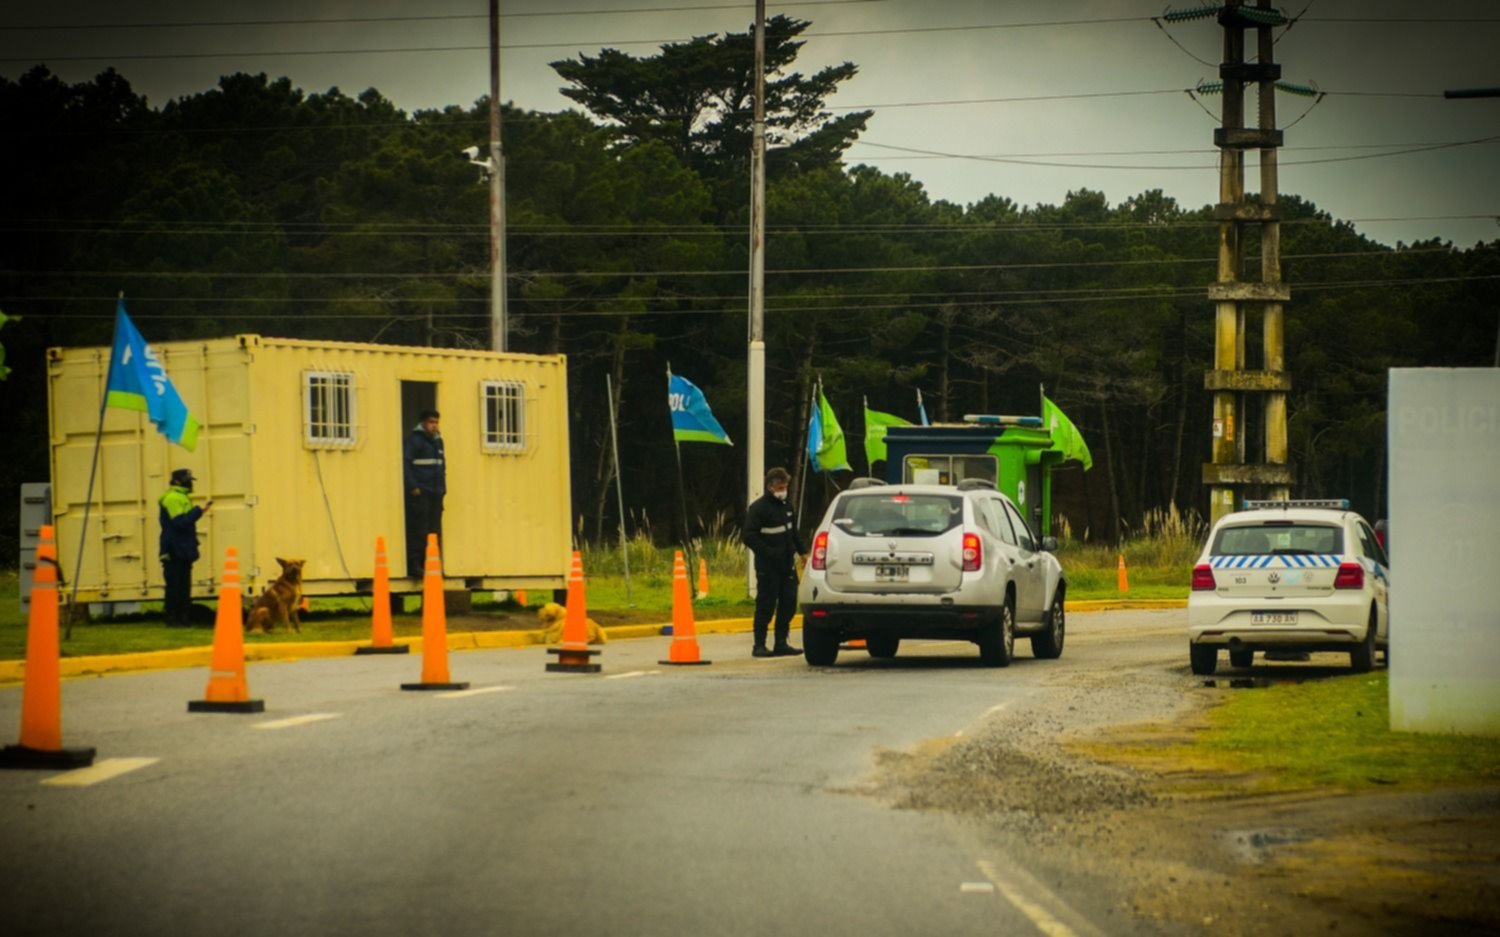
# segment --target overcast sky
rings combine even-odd
[[[1163,0],[827,0],[821,3],[768,3],[768,9],[813,21],[798,65],[804,72],[848,60],[861,69],[828,104],[836,109],[873,108],[876,113],[849,159],[919,179],[933,198],[968,204],[992,193],[1026,204],[1059,202],[1073,188],[1101,189],[1112,203],[1156,187],[1191,208],[1218,200],[1212,135],[1220,98],[1200,97],[1212,116],[1181,90],[1216,77],[1223,31],[1210,19],[1158,29]],[[1308,114],[1310,99],[1278,94],[1279,124],[1287,128],[1280,190],[1301,195],[1385,244],[1440,236],[1464,247],[1500,236],[1500,99],[1444,100],[1444,88],[1500,87],[1500,4],[1489,0],[1285,0],[1287,15],[1305,14],[1275,48],[1285,79],[1329,92]],[[336,86],[352,95],[372,86],[406,111],[472,103],[488,92],[486,0],[254,0],[41,3],[15,0],[0,11],[0,73],[13,79],[40,61],[68,81],[83,81],[112,65],[155,105],[213,87],[221,74],[242,71],[284,75],[309,93]],[[661,42],[749,27],[754,3],[719,0],[502,0],[502,99],[548,112],[570,107],[548,62],[610,46],[649,56]],[[425,17],[397,22],[284,22],[379,17]],[[1044,101],[998,101],[994,98],[1083,95]]]

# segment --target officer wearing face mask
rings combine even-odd
[[[211,499],[200,506],[194,506],[190,497],[195,480],[191,470],[184,468],[171,472],[169,489],[159,497],[159,520],[161,529],[159,548],[164,578],[164,616],[167,627],[187,627],[189,623],[192,566],[199,557],[196,523],[212,506]]]
[[[753,621],[754,638],[753,657],[792,656],[802,654],[801,649],[791,646],[788,641],[790,622],[796,610],[797,578],[794,558],[808,552],[799,532],[794,510],[788,500],[789,475],[784,468],[776,467],[768,472],[765,481],[766,493],[749,505],[741,539],[753,553],[757,587],[756,605]],[[766,647],[768,626],[775,619],[775,648]]]

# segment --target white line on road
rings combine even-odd
[[[341,717],[339,713],[315,713],[277,720],[254,723],[250,728],[266,730],[276,730],[309,724]]]
[[[993,894],[996,889],[994,884],[990,882],[963,882],[960,886],[960,893]]]
[[[40,783],[55,786],[72,786],[79,787],[90,786],[148,766],[157,762],[159,758],[113,758],[99,761],[90,767],[71,771],[45,779]]]
[[[940,641],[926,642],[916,645],[919,647],[924,647],[928,648],[964,644],[971,644],[972,642],[956,640]]]
[[[505,691],[514,690],[514,686],[489,686],[459,691],[443,692],[433,694],[435,698],[444,699],[458,699]]]
[[[1078,919],[1072,927],[1066,924],[1039,902],[1045,901],[1056,909],[1067,909],[1066,904],[1033,878],[1020,869],[1013,870],[1015,881],[1001,875],[992,862],[985,860],[977,860],[978,867],[1008,901],[1026,916],[1040,932],[1048,937],[1078,937],[1082,934],[1096,935],[1101,933],[1085,919],[1068,909],[1068,916]]]
[[[649,675],[656,675],[662,672],[659,670],[651,670],[649,671],[634,671],[615,674],[605,676],[605,679],[621,679],[639,677]]]

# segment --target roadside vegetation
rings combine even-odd
[[[1080,746],[1093,758],[1140,767],[1163,776],[1170,790],[1190,795],[1263,792],[1328,788],[1355,791],[1494,784],[1500,781],[1500,738],[1401,732],[1389,729],[1389,673],[1383,670],[1372,674],[1340,674],[1324,679],[1280,683],[1259,689],[1234,691],[1207,713],[1205,722],[1182,735],[1181,725]]]
[[[1173,513],[1149,516],[1146,528],[1124,545],[1130,592],[1118,592],[1117,569],[1119,549],[1065,539],[1057,552],[1069,579],[1069,599],[1185,599],[1188,571],[1198,551],[1202,527]],[[670,622],[674,546],[660,546],[639,533],[622,550],[619,543],[583,546],[588,614],[604,625]],[[160,603],[145,603],[142,612],[110,620],[74,625],[71,639],[63,642],[64,657],[170,649],[211,643],[211,622],[187,629],[166,629],[160,621]],[[747,554],[736,533],[721,518],[712,526],[713,534],[695,540],[689,576],[690,591],[697,591],[699,558],[708,566],[709,594],[694,601],[695,616],[703,620],[750,617],[754,603],[746,596]],[[280,631],[266,636],[252,635],[250,641],[323,641],[368,639],[371,602],[364,596],[310,600],[310,611],[303,614],[303,633]],[[472,614],[450,619],[450,631],[537,628],[536,610],[552,598],[548,590],[530,590],[526,608],[510,598],[493,599],[489,593],[476,593]],[[26,623],[20,609],[17,571],[0,571],[0,659],[22,659],[25,653]],[[392,619],[396,636],[420,635],[419,597],[405,597],[405,612]],[[627,557],[631,574],[628,589],[624,575]]]

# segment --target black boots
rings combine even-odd
[[[777,642],[773,650],[769,652],[771,656],[798,656],[802,654],[802,650],[790,645],[787,641],[783,640]]]
[[[752,651],[752,656],[756,658],[765,658],[779,656],[762,644],[756,644]]]

